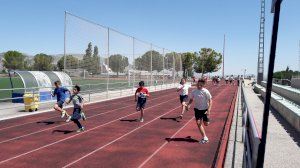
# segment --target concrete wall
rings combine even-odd
[[[300,90],[295,89],[288,86],[279,85],[277,84],[273,84],[272,89],[272,91],[289,100],[299,105],[300,105]],[[260,84],[265,87],[266,87],[266,82],[264,81]],[[299,80],[299,86],[300,84],[300,78]]]
[[[271,100],[271,105],[274,109],[280,113],[282,117],[286,119],[299,133],[300,131],[300,110],[299,106],[297,106],[289,102],[283,98],[276,94],[272,93]],[[263,98],[265,98],[265,88],[259,85],[255,85],[255,90],[262,95]]]
[[[294,88],[300,89],[300,78],[293,78],[291,81],[291,86]]]

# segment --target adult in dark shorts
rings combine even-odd
[[[137,111],[141,111],[140,122],[143,122],[144,120],[144,111],[146,103],[147,97],[149,97],[149,93],[147,88],[144,87],[144,81],[140,81],[139,83],[139,87],[136,91],[135,94],[135,102],[137,102],[136,109]]]
[[[208,126],[210,121],[209,118],[210,113],[212,104],[212,97],[209,91],[205,88],[204,88],[206,81],[202,79],[200,79],[197,84],[197,89],[192,91],[189,103],[186,105],[189,106],[193,102],[195,102],[194,110],[195,112],[195,117],[198,128],[200,132],[203,137],[199,142],[203,144],[203,143],[207,143],[209,141],[207,136],[206,135],[205,130],[202,123],[204,123],[205,126]]]

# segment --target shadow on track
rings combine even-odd
[[[164,120],[172,120],[177,122],[181,122],[180,121],[176,119],[180,119],[180,117],[162,117],[159,119]]]
[[[195,139],[194,139],[190,136],[188,136],[184,138],[165,138],[165,140],[167,140],[169,142],[173,141],[180,142],[185,142],[194,143],[198,143],[199,141]]]
[[[50,125],[55,124],[59,124],[63,122],[64,121],[40,121],[35,123],[39,124]]]
[[[121,119],[120,121],[134,122],[138,122],[140,120],[136,119]]]
[[[76,131],[64,130],[53,130],[52,133],[53,134],[57,132],[58,133],[68,134]]]

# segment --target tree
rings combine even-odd
[[[195,72],[204,74],[207,73],[215,72],[219,70],[220,69],[220,65],[222,62],[222,54],[220,53],[218,53],[214,50],[210,48],[202,48],[200,52],[199,51],[200,55],[199,57],[196,57],[194,68]]]
[[[188,53],[183,53],[182,56],[182,64],[183,76],[185,77],[194,75],[193,74],[193,67],[196,56],[196,54],[195,53],[187,52]]]
[[[5,68],[15,70],[25,70],[23,69],[27,68],[27,63],[29,63],[25,60],[26,58],[23,54],[17,51],[7,51],[4,55],[3,60],[3,64]]]
[[[181,62],[181,56],[180,54],[175,52],[170,52],[172,53],[166,53],[164,59],[164,68],[167,69],[173,69],[173,67],[175,64],[175,71],[177,71],[177,72],[181,70],[182,63]],[[173,64],[174,61],[174,65]]]
[[[86,52],[84,56],[83,57],[83,63],[82,68],[83,68],[89,71],[92,70],[93,61],[92,56],[92,44],[93,43],[89,42],[88,47],[85,51]]]
[[[93,62],[92,66],[91,71],[93,74],[97,74],[101,72],[100,62],[100,58],[98,54],[99,52],[98,53],[98,48],[96,45],[94,48],[93,56],[92,58]]]
[[[135,58],[135,63],[136,69],[140,70],[151,71],[151,51],[148,51],[140,57],[136,59]],[[158,71],[162,71],[163,69],[163,59],[164,59],[162,55],[158,52],[154,50],[152,50],[152,71],[156,70]]]
[[[67,55],[66,58],[66,69],[74,69],[78,67],[79,63],[79,62],[78,58],[75,57],[71,55]],[[58,70],[61,70],[65,69],[64,66],[64,62],[65,56],[61,57],[57,63],[57,66]]]
[[[128,58],[119,54],[115,54],[117,55],[111,55],[109,58],[109,66],[112,70],[113,71],[117,73],[117,76],[119,76],[119,72],[120,73],[124,72],[125,67],[127,67],[129,65]]]
[[[53,64],[52,64],[54,60],[55,59],[51,56],[43,53],[41,53],[34,56],[34,63],[33,68],[34,70],[43,71],[48,71],[53,70]]]

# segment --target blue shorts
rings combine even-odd
[[[180,95],[180,102],[182,103],[183,102],[187,102],[188,100],[188,95]]]
[[[64,108],[63,107],[64,102],[62,101],[58,101],[57,104],[60,108]]]
[[[144,110],[146,103],[146,98],[140,98],[139,96],[137,103],[136,108],[140,110],[142,107]]]

